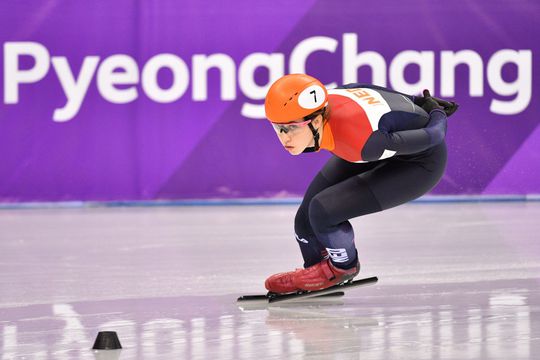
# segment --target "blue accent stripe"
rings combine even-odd
[[[234,206],[273,205],[299,205],[302,198],[254,198],[252,199],[212,199],[178,200],[133,201],[117,201],[95,202],[91,201],[47,202],[0,203],[0,209],[35,209],[58,208],[80,208],[109,207],[165,207],[188,206]],[[529,195],[448,195],[424,196],[411,202],[419,204],[432,203],[464,203],[487,202],[515,202],[540,201],[540,194],[531,194]]]

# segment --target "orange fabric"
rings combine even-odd
[[[334,150],[335,146],[333,135],[329,122],[326,122],[323,127],[323,133],[321,142],[320,147],[320,149],[324,149],[330,151]]]
[[[321,148],[328,150],[337,156],[343,159],[351,162],[362,161],[361,152],[367,140],[373,131],[368,118],[363,108],[351,99],[344,96],[333,94],[329,94],[330,116],[328,121],[323,129],[323,138],[321,142]]]

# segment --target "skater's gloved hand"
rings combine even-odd
[[[435,100],[435,101],[444,108],[445,109],[443,109],[447,116],[448,117],[450,116],[458,110],[459,106],[460,105],[455,102],[450,102],[433,97],[431,98]]]
[[[459,108],[459,104],[456,103],[452,101],[446,101],[446,100],[435,97],[429,96],[429,98],[435,101],[438,105],[442,107],[444,112],[446,113],[447,117],[451,116]],[[414,101],[415,104],[421,107],[423,107],[427,100],[429,99],[424,96],[415,96]],[[428,93],[429,95],[429,90]]]
[[[422,107],[427,113],[429,113],[434,110],[438,109],[439,110],[443,110],[444,112],[444,107],[442,106],[430,95],[429,90],[425,89],[423,92],[424,101]]]

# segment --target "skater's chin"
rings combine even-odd
[[[302,151],[298,148],[293,146],[285,146],[285,149],[292,155],[297,155],[301,154],[303,150]]]

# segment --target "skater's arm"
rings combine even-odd
[[[394,151],[396,155],[407,155],[421,152],[437,145],[443,142],[445,137],[447,125],[447,117],[443,110],[436,109],[431,111],[429,121],[425,127],[420,129],[397,131],[393,132],[381,127],[371,135],[364,147],[362,153],[362,159],[369,161],[378,160],[385,150]],[[393,116],[389,112],[386,116]]]
[[[337,89],[346,89],[363,88],[367,88],[384,91],[387,92],[399,94],[409,98],[413,103],[416,97],[412,95],[405,94],[391,89],[371,84],[359,83],[349,83],[351,84],[347,84],[337,87]]]
[[[411,100],[415,104],[422,108],[426,100],[425,96],[419,95],[410,95],[387,88],[375,85],[370,84],[358,83],[350,83],[337,87],[337,89],[345,89],[364,88],[368,88],[385,92],[399,94]],[[448,101],[440,98],[432,97],[444,110],[447,116],[448,117],[455,113],[459,107],[457,103],[453,101]]]

